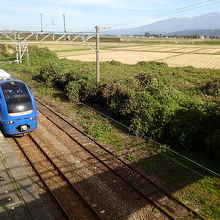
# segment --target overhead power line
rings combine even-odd
[[[207,0],[205,1],[204,1],[189,5],[175,9],[167,11],[166,11],[159,13],[143,18],[138,18],[134,20],[132,20],[125,22],[116,24],[109,27],[109,29],[122,26],[126,26],[127,25],[132,23],[130,22],[146,22],[146,19],[150,19],[148,18],[154,19],[170,15],[177,14],[181,12],[189,11],[192,10],[216,4],[218,4],[220,3],[219,1]]]
[[[163,12],[150,16],[152,18],[156,17],[160,17],[168,14],[178,12],[186,9],[190,9],[192,7],[202,6],[200,5],[204,6],[208,3],[213,2],[213,0],[208,0],[194,4],[188,5],[184,7],[182,7],[175,9]]]

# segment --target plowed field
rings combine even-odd
[[[110,49],[101,50],[100,55],[100,61],[109,61],[113,60],[121,62],[127,64],[135,64],[140,61],[158,61],[167,63],[170,66],[192,66],[200,68],[213,68],[220,69],[220,45],[178,45],[176,44],[172,45],[165,44],[159,45],[139,46],[135,45],[127,47],[122,47],[115,45],[115,47]],[[95,52],[91,50],[71,51],[56,51],[60,58],[67,58],[72,60],[89,61],[95,61],[96,59]]]

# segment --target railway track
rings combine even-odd
[[[159,186],[153,182],[142,173],[136,169],[131,165],[127,163],[122,159],[118,158],[114,153],[110,151],[102,145],[93,140],[90,136],[85,133],[75,125],[71,123],[65,118],[40,101],[41,100],[37,99],[36,100],[38,104],[39,112],[43,115],[52,123],[85,151],[89,154],[105,167],[113,173],[125,183],[135,191],[149,203],[158,210],[165,216],[169,219],[190,219],[194,218],[199,219],[206,219],[194,210],[167,192]],[[100,154],[100,150],[101,150],[107,153],[104,156]],[[131,179],[135,179],[135,181],[131,181]]]
[[[59,168],[42,148],[38,142],[34,138],[30,133],[21,138],[17,137],[13,138],[16,143],[41,181],[45,187],[52,197],[54,201],[56,201],[57,205],[60,209],[65,219],[102,219],[101,215],[99,215],[93,207],[88,203],[77,189],[72,183]],[[63,190],[58,190],[61,188]]]

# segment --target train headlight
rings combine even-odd
[[[36,120],[36,117],[30,117],[30,120]]]
[[[14,121],[8,121],[7,124],[14,124]]]
[[[24,105],[21,105],[17,106],[17,109],[19,112],[24,111],[24,107],[25,109]]]

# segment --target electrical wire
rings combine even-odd
[[[208,5],[205,3],[209,3],[214,1],[212,0],[208,0],[198,3],[194,4],[179,8],[163,12],[150,16],[148,17],[151,18],[157,18],[168,14],[169,16],[171,12],[172,14],[176,12],[182,12],[182,10],[188,10],[188,7],[190,10],[190,8],[194,9],[195,7],[199,7],[203,6],[201,7]]]
[[[171,15],[186,11],[192,10],[206,6],[216,4],[216,2],[214,2],[211,4],[206,4],[204,3],[209,3],[213,1],[214,0],[207,0],[209,1],[204,1],[199,3],[187,6],[172,10],[164,12],[150,16],[143,18],[135,19],[133,22],[146,22],[146,19],[152,18],[150,19],[155,19],[169,15]],[[109,28],[114,28],[118,26],[130,24],[132,21],[127,21],[129,22],[120,23],[120,24],[113,25]]]
[[[161,147],[165,147],[166,150],[170,151],[175,154],[190,162],[207,171],[219,177],[220,177],[220,174],[219,174],[204,166],[183,155],[156,141],[149,137],[145,135],[141,134],[133,129],[132,129],[124,124],[103,113],[82,102],[78,102],[77,104],[80,104],[88,108],[89,108],[97,113],[114,122],[125,128],[129,131],[131,131],[138,135],[146,140],[148,140],[157,145]],[[192,169],[178,161],[170,157],[169,157],[161,152],[154,150],[156,152],[170,159],[187,169],[202,177],[206,177],[205,176]],[[38,79],[36,79],[34,80],[42,84],[46,84],[44,82]],[[66,95],[64,92],[60,91],[58,91],[62,94],[66,96]]]
[[[132,129],[120,122],[99,111],[84,103],[81,102],[79,103],[91,109],[101,115],[116,123],[140,136],[160,146],[164,147],[162,144],[145,135],[141,134],[133,129]],[[165,149],[172,152],[173,153],[177,155],[194,164],[217,176],[220,177],[220,174],[217,173],[200,164],[185,156],[173,150],[168,147],[165,147]],[[179,162],[177,163],[179,163],[185,167],[186,167],[192,171],[192,170],[186,166]],[[194,171],[193,172],[197,173],[198,172]],[[199,174],[202,176],[204,175]],[[162,152],[157,152],[160,153]]]
[[[163,12],[153,15],[144,18],[140,18],[133,20],[131,20],[126,22],[120,23],[113,25],[107,28],[110,29],[118,27],[125,26],[129,24],[131,24],[131,22],[146,22],[147,19],[152,18],[150,19],[155,19],[170,15],[177,14],[181,12],[189,11],[192,10],[207,6],[213,5],[215,4],[219,4],[219,2],[213,2],[213,0],[206,0],[208,1],[203,1],[198,3],[189,5],[184,7],[181,7],[176,9]]]

